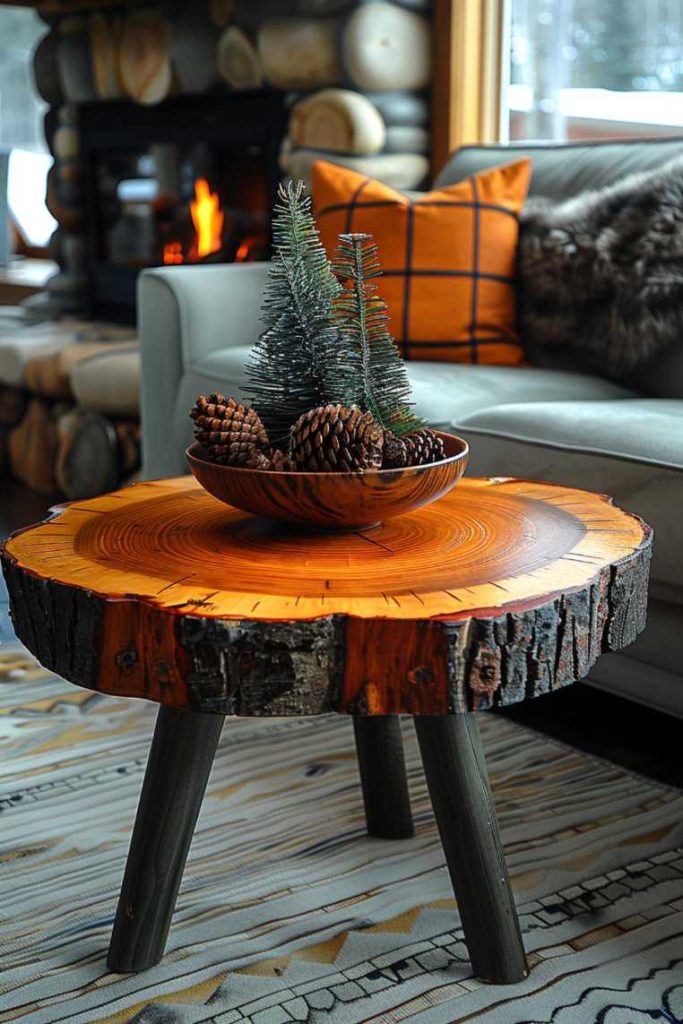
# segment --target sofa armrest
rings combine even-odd
[[[257,263],[151,269],[143,272],[138,280],[138,327],[141,346],[141,403],[143,472],[147,479],[179,472],[179,454],[170,450],[169,417],[175,406],[179,385],[186,368],[213,351],[226,347],[251,344],[258,338],[260,301],[268,270],[268,263]]]
[[[259,333],[259,309],[269,263],[253,263],[162,268],[144,271],[139,280],[139,326],[144,345],[166,347],[166,335],[172,327],[177,329],[183,365],[188,365],[218,349],[254,343]]]

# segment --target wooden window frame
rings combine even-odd
[[[502,94],[507,74],[507,0],[435,0],[433,19],[434,52],[433,117],[433,143],[432,156],[434,173],[438,172],[453,149],[465,144],[501,141]]]

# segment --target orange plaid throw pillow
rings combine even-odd
[[[322,241],[331,258],[342,232],[368,232],[374,234],[383,271],[377,289],[387,304],[391,319],[390,330],[407,358],[466,363],[515,365],[524,361],[516,324],[516,253],[518,238],[518,217],[527,192],[530,175],[530,160],[524,159],[479,173],[457,184],[443,187],[412,199],[375,180],[334,164],[318,160],[313,169],[313,206]]]

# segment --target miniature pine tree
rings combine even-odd
[[[273,444],[281,444],[300,415],[315,407],[344,399],[343,377],[347,372],[342,339],[333,317],[333,303],[341,288],[332,272],[312,215],[310,198],[303,194],[303,182],[280,184],[273,220],[273,256],[262,311],[264,329],[247,362],[246,371],[248,383],[244,390],[263,421]]]
[[[372,243],[372,234],[351,233],[339,235],[339,244],[333,266],[334,272],[342,284],[342,290],[335,300],[335,308],[343,335],[351,341],[357,359],[348,361],[349,373],[354,375],[353,386],[346,382],[346,399],[370,411],[384,429],[402,435],[421,429],[425,424],[411,412],[411,388],[405,365],[387,328],[388,318],[386,303],[378,294],[374,281],[381,273],[376,245]]]

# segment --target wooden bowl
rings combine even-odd
[[[254,514],[314,528],[356,530],[376,525],[383,520],[403,514],[435,501],[451,490],[466,471],[469,453],[468,443],[455,435],[440,433],[447,457],[438,463],[399,469],[387,469],[354,473],[287,472],[265,471],[225,466],[211,462],[204,456],[202,446],[195,442],[185,453],[193,475],[210,494],[229,505]]]

